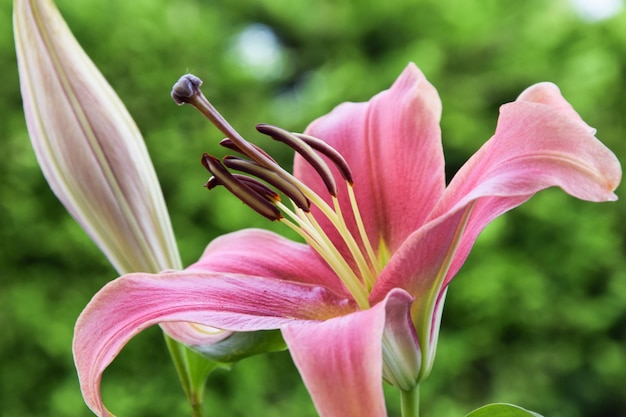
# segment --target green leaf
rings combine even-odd
[[[164,333],[165,339],[186,396],[191,407],[193,417],[201,417],[206,380],[210,373],[217,368],[230,369],[232,363],[256,354],[272,352],[286,349],[286,345],[279,330],[272,331],[236,332],[225,339],[210,346],[191,348],[175,341]]]
[[[266,331],[242,332],[235,332],[227,338],[210,346],[200,347],[194,347],[194,350],[210,360],[222,363],[232,363],[253,355],[272,352],[281,351],[286,349],[286,345],[279,330],[264,330]]]
[[[466,417],[542,417],[540,414],[530,411],[515,405],[502,403],[496,403],[483,406],[467,414]]]

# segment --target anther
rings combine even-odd
[[[337,150],[321,139],[305,134],[294,133],[295,136],[301,139],[315,150],[319,152],[331,160],[345,180],[351,185],[353,185],[353,179],[351,171],[347,162],[342,155]]]
[[[310,212],[310,202],[297,186],[290,181],[274,171],[261,166],[251,161],[233,156],[226,156],[223,160],[224,165],[229,168],[244,172],[260,179],[268,183],[273,186],[292,200],[294,204],[306,212]]]
[[[258,179],[238,174],[232,174],[236,179],[257,193],[261,195],[267,199],[270,203],[275,202],[280,202],[281,200],[280,195]]]
[[[234,142],[229,138],[224,138],[218,143],[222,146],[226,148],[237,152],[241,154],[246,155],[246,153]],[[263,149],[252,143],[248,144],[261,154],[262,154],[267,158],[272,161],[277,165],[279,164],[266,152]]]
[[[211,190],[215,188],[220,185],[223,185],[217,177],[213,176],[212,175],[206,183],[205,183],[204,187],[208,189],[209,190]]]
[[[329,167],[319,155],[303,140],[283,129],[270,125],[262,124],[255,126],[259,132],[267,135],[276,140],[284,143],[293,149],[298,153],[317,171],[324,183],[329,193],[333,196],[337,196],[337,189],[335,181]]]
[[[273,221],[281,219],[282,215],[277,207],[269,201],[267,195],[260,194],[240,180],[233,176],[222,164],[219,159],[211,155],[205,153],[202,158],[202,163],[205,167],[217,179],[212,181],[207,181],[207,187],[214,187],[217,185],[222,185],[243,202],[258,213]]]
[[[248,177],[244,175],[236,174],[231,175],[238,181],[269,200],[271,202],[280,202],[280,195],[276,192],[260,181],[255,178]],[[212,176],[205,185],[207,189],[211,190],[220,185],[224,185],[216,176]]]

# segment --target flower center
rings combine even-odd
[[[272,221],[279,221],[298,233],[330,266],[362,309],[370,308],[368,297],[382,266],[368,239],[355,197],[353,179],[349,166],[341,154],[324,141],[308,135],[289,132],[274,126],[263,124],[257,125],[258,131],[292,148],[318,173],[330,197],[330,204],[300,180],[280,166],[273,158],[260,148],[244,139],[219,113],[204,96],[199,88],[203,81],[188,73],[173,86],[172,98],[180,105],[187,103],[192,105],[209,119],[226,137],[219,144],[244,156],[229,155],[221,159],[205,153],[202,158],[203,165],[213,175],[205,185],[210,190],[219,185],[223,186],[244,203],[260,214]],[[347,226],[337,197],[339,190],[327,161],[331,162],[338,170],[346,184],[348,201],[357,226],[357,231],[354,235]],[[346,258],[324,230],[311,212],[311,206],[317,207],[322,216],[326,217],[337,232],[348,251],[350,259]],[[290,205],[282,202],[281,195],[289,200]],[[239,171],[234,174],[228,170]]]

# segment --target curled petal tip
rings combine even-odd
[[[547,105],[570,117],[572,120],[576,120],[585,124],[588,128],[591,134],[595,134],[596,130],[585,123],[581,117],[567,100],[563,96],[559,87],[555,84],[551,82],[539,82],[525,89],[518,97],[516,101],[523,101]]]
[[[185,74],[175,83],[172,89],[171,94],[172,99],[179,105],[184,105],[182,104],[187,103],[190,98],[199,93],[199,88],[202,84],[202,80],[194,75],[192,74]]]
[[[538,120],[542,122],[536,126],[543,126],[540,133],[546,139],[543,151],[546,157],[557,157],[555,161],[567,162],[571,170],[568,175],[563,175],[559,184],[565,191],[578,198],[595,202],[616,201],[617,197],[613,192],[621,182],[622,172],[619,161],[613,152],[604,145],[595,137],[596,129],[589,126],[563,96],[558,86],[550,82],[542,82],[533,85],[524,90],[514,104],[503,105],[504,112],[509,112],[514,108],[516,117],[510,120]],[[529,123],[519,124],[521,137],[529,131]],[[553,168],[564,168],[564,164],[556,164]],[[527,137],[531,139],[536,143],[536,138]]]

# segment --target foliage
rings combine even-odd
[[[465,417],[543,417],[538,414],[524,409],[520,407],[509,404],[492,404],[485,406],[473,411]]]
[[[219,153],[217,132],[192,109],[176,107],[169,97],[170,86],[189,70],[205,80],[204,92],[246,137],[264,141],[254,130],[255,123],[268,122],[296,131],[343,100],[364,100],[389,85],[409,60],[417,63],[439,90],[444,104],[443,132],[449,175],[492,134],[499,104],[513,100],[526,85],[545,80],[556,82],[584,119],[598,129],[598,136],[624,160],[626,153],[624,110],[626,106],[626,12],[600,22],[589,22],[574,13],[566,0],[460,2],[453,0],[331,1],[243,0],[238,2],[186,0],[90,0],[80,3],[58,0],[58,5],[79,40],[125,102],[143,132],[161,180],[185,264],[193,262],[214,236],[248,226],[276,228],[222,191],[207,192],[202,186],[209,176],[198,163],[203,150]],[[421,388],[423,416],[461,416],[487,402],[511,402],[551,417],[626,415],[626,399],[623,382],[626,372],[626,222],[623,202],[599,205],[580,202],[550,189],[489,226],[449,291],[434,371]],[[81,400],[70,351],[73,322],[92,294],[116,274],[55,199],[42,177],[29,144],[22,113],[10,22],[10,5],[5,1],[0,9],[2,82],[0,86],[4,160],[0,167],[0,362],[0,409],[2,416],[90,416]],[[208,416],[285,415],[312,416],[316,414],[286,352],[244,360],[229,371],[217,371],[210,379],[206,396]],[[121,417],[188,415],[184,398],[158,329],[149,330],[132,342],[105,375],[104,393],[107,404]],[[278,43],[259,60],[245,59],[239,43],[242,33],[275,35]],[[275,144],[262,143],[270,149],[288,163],[289,152]],[[390,415],[397,415],[399,400],[389,391]]]

